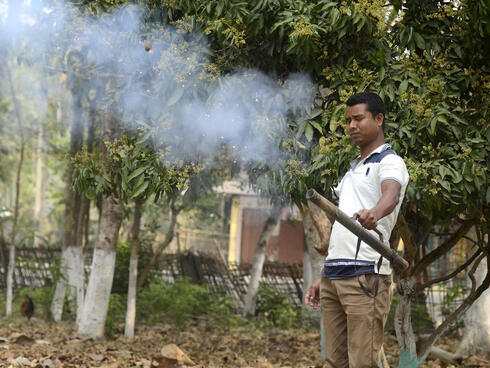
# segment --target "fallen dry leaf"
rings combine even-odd
[[[124,360],[128,360],[132,358],[132,353],[126,350],[117,350],[115,351],[111,351],[110,354],[120,358]]]
[[[88,354],[88,357],[95,361],[101,362],[104,358],[104,356],[99,354]]]
[[[173,359],[165,358],[166,357],[162,357],[158,359],[158,363],[157,368],[177,368],[179,367],[179,363],[177,360]]]
[[[121,367],[121,364],[118,362],[113,362],[115,363],[105,364],[99,367],[102,368],[117,368]]]
[[[30,363],[29,359],[26,358],[21,356],[22,357],[18,357],[12,361],[12,366],[15,367],[26,367],[30,365]]]
[[[161,350],[161,356],[170,360],[173,360],[185,363],[185,364],[194,365],[196,364],[176,345],[174,344],[168,344],[170,345],[165,345]]]
[[[22,334],[14,334],[14,336],[10,338],[11,341],[16,344],[23,345],[30,345],[34,344],[35,340],[31,338],[26,335]]]

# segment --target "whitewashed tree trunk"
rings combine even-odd
[[[126,339],[130,341],[134,339],[135,322],[136,312],[136,302],[137,280],[137,273],[138,261],[137,246],[135,256],[132,249],[131,254],[129,272],[128,292],[127,303],[127,310],[126,315],[125,330],[124,335]]]
[[[53,320],[57,322],[61,321],[66,293],[68,285],[73,286],[73,293],[71,293],[70,298],[77,298],[77,323],[80,319],[80,314],[83,304],[78,303],[83,301],[83,284],[84,280],[83,265],[83,254],[80,258],[80,252],[82,252],[80,230],[78,225],[81,214],[81,206],[82,198],[80,194],[72,191],[72,177],[74,169],[70,159],[66,178],[65,201],[65,210],[63,240],[63,248],[60,273],[63,275],[57,281],[55,292],[51,305],[51,312]],[[82,149],[84,136],[83,129],[83,121],[82,106],[80,97],[75,94],[73,95],[74,105],[74,117],[70,135],[70,158],[73,158]],[[81,250],[76,250],[77,246]],[[80,274],[80,266],[82,271]]]
[[[6,295],[6,317],[10,317],[12,310],[13,288],[13,274],[15,266],[15,244],[11,243],[9,249],[9,260],[7,272],[7,283],[6,288],[7,286]]]
[[[135,204],[135,209],[133,225],[131,231],[130,237],[131,243],[131,250],[129,270],[128,292],[126,317],[125,328],[125,338],[132,341],[134,337],[136,310],[136,301],[138,266],[139,231],[141,222],[142,210],[142,202],[138,199]]]
[[[249,284],[247,289],[247,293],[245,297],[244,316],[253,316],[255,313],[257,296],[260,280],[262,276],[263,269],[267,248],[268,242],[272,234],[280,219],[282,208],[281,206],[274,206],[271,210],[270,214],[265,224],[254,253],[253,262]]]
[[[99,227],[99,231],[94,252],[93,259],[89,281],[87,288],[82,315],[79,323],[78,334],[84,336],[95,338],[102,338],[104,335],[104,327],[108,308],[114,273],[117,243],[122,217],[122,204],[112,196],[103,196],[102,201],[102,210]]]
[[[53,298],[50,309],[52,319],[56,322],[60,322],[62,318],[64,302],[66,292],[68,276],[67,263],[67,257],[66,253],[68,248],[63,248],[61,256],[60,275],[57,281]]]
[[[6,308],[6,316],[10,317],[12,310],[13,288],[13,281],[15,266],[15,251],[16,233],[19,211],[20,189],[22,167],[24,162],[25,144],[24,128],[22,119],[20,113],[20,108],[16,96],[11,74],[8,64],[6,62],[4,66],[9,83],[11,95],[17,120],[18,122],[21,139],[20,156],[19,162],[17,167],[16,180],[16,186],[13,225],[12,223],[11,242],[9,252],[9,261],[7,273]]]
[[[55,291],[51,305],[51,316],[55,322],[60,322],[62,318],[63,310],[67,289],[70,289],[69,299],[76,301],[76,323],[78,323],[83,309],[84,291],[84,268],[83,251],[81,247],[75,246],[69,246],[63,249],[61,257],[62,258],[60,271],[61,275],[57,281]]]
[[[68,264],[67,275],[68,273],[68,287],[71,289],[70,298],[71,299],[76,301],[76,323],[79,324],[83,308],[84,296],[84,267],[83,250],[81,246],[71,246],[67,247],[66,260]]]
[[[466,313],[464,319],[465,326],[463,338],[457,350],[456,355],[459,356],[467,356],[479,352],[486,352],[490,351],[490,289],[487,289],[475,302]],[[481,284],[486,276],[488,259],[484,259],[480,264],[477,269],[474,276],[477,284]]]

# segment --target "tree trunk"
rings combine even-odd
[[[41,121],[39,124],[37,141],[36,152],[36,175],[35,196],[34,217],[37,223],[37,233],[34,239],[34,246],[37,247],[39,246],[40,242],[39,236],[43,235],[44,214],[43,211],[43,199],[44,195],[43,190],[44,177],[43,168],[43,146],[44,140],[43,125]]]
[[[331,228],[332,224],[326,214],[316,205],[310,202],[308,206],[304,206],[302,211],[305,242],[305,250],[307,254],[307,258],[311,265],[311,276],[308,281],[308,277],[304,277],[304,290],[306,290],[317,277],[321,274],[325,257],[328,253],[328,248]],[[308,272],[306,269],[304,272]]]
[[[68,266],[67,262],[68,256],[65,254],[68,250],[68,248],[63,248],[61,255],[61,260],[60,265],[59,276],[57,280],[53,297],[50,308],[51,315],[52,319],[56,322],[60,322],[62,318],[64,301],[65,296],[66,292],[67,282],[67,270]]]
[[[251,273],[250,280],[245,298],[245,304],[243,314],[245,316],[252,316],[255,314],[257,293],[258,293],[259,283],[262,276],[263,266],[265,259],[268,242],[271,237],[273,232],[279,221],[282,209],[280,205],[275,205],[272,209],[262,231],[256,248],[254,254],[253,263]]]
[[[68,284],[71,289],[70,296],[71,299],[75,298],[76,302],[76,324],[80,323],[80,320],[83,309],[84,301],[84,282],[85,278],[84,269],[84,265],[83,248],[78,245],[74,246],[67,247],[67,261],[69,265],[68,272]]]
[[[0,222],[0,254],[2,273],[3,278],[2,282],[4,287],[6,287],[7,283],[7,276],[9,251],[8,247],[8,243],[4,235],[2,224]]]
[[[142,288],[145,284],[148,278],[150,271],[154,269],[155,266],[163,252],[171,242],[175,234],[175,230],[177,222],[177,218],[182,208],[175,208],[173,200],[170,205],[170,222],[169,227],[166,234],[163,242],[159,246],[157,250],[153,255],[150,261],[146,266],[142,272],[140,276],[137,284],[137,288]]]
[[[134,339],[135,320],[136,312],[136,303],[137,281],[138,259],[139,236],[142,214],[142,200],[137,198],[135,205],[134,218],[130,236],[131,249],[129,273],[128,291],[125,330],[125,338],[130,341]]]
[[[78,332],[79,335],[86,336],[93,338],[102,338],[104,335],[104,327],[108,308],[114,273],[117,242],[122,219],[123,207],[121,202],[112,196],[103,196],[102,201],[102,210],[97,241],[95,246],[89,281],[86,292],[83,310],[79,325]]]
[[[81,150],[83,143],[83,122],[81,98],[74,93],[74,118],[70,135],[70,155],[66,183],[65,218],[63,238],[62,267],[60,271],[61,275],[58,279],[51,307],[52,318],[57,322],[61,321],[67,285],[70,285],[74,293],[70,293],[70,298],[76,298],[77,304],[77,322],[80,318],[80,313],[83,307],[83,292],[84,284],[83,261],[83,252],[80,241],[81,238],[78,233],[80,229],[81,205],[82,195],[72,190],[72,179],[74,168],[71,159]],[[71,249],[78,247],[82,249]]]
[[[91,202],[88,198],[84,197],[82,204],[81,216],[82,218],[83,224],[82,228],[83,234],[81,234],[83,237],[83,241],[81,241],[81,245],[84,250],[88,246],[89,242],[90,218],[90,210]],[[94,149],[97,112],[96,107],[93,101],[90,103],[89,114],[89,122],[87,134],[87,140],[86,144],[88,154],[93,153]]]
[[[400,279],[398,283],[399,297],[399,301],[396,308],[395,315],[395,330],[398,342],[400,346],[400,350],[407,352],[415,357],[416,357],[416,341],[411,322],[411,299],[414,293],[415,279],[414,277]]]
[[[20,192],[21,174],[24,158],[25,144],[24,129],[22,120],[20,114],[20,108],[17,100],[9,67],[5,62],[5,68],[9,85],[15,112],[19,127],[19,130],[21,138],[20,157],[17,169],[16,180],[16,193],[14,209],[14,215],[11,236],[11,242],[9,250],[9,260],[7,273],[6,298],[6,316],[9,317],[12,311],[13,287],[13,281],[15,265],[15,257],[16,229],[18,220]]]

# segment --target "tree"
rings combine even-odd
[[[483,3],[468,1],[457,2],[421,1],[394,1],[386,7],[384,3],[319,1],[314,3],[300,2],[246,2],[220,1],[214,6],[208,3],[179,1],[172,3],[173,14],[185,13],[195,16],[203,30],[210,34],[214,50],[225,56],[214,59],[226,71],[238,64],[273,70],[281,74],[296,70],[309,70],[319,85],[316,106],[308,121],[289,125],[294,135],[287,143],[292,156],[297,155],[308,170],[308,175],[301,176],[294,172],[290,179],[299,181],[297,199],[309,186],[326,191],[335,184],[347,169],[349,161],[357,155],[343,128],[344,102],[354,91],[377,90],[387,104],[386,138],[406,161],[411,177],[406,199],[394,238],[402,237],[405,244],[405,257],[412,265],[400,282],[402,296],[398,308],[399,331],[398,336],[404,359],[424,360],[433,344],[454,318],[463,313],[488,286],[489,275],[479,284],[475,284],[462,306],[423,343],[420,350],[416,352],[414,335],[410,333],[410,300],[415,292],[413,284],[424,268],[449,251],[472,226],[477,226],[483,235],[487,233],[485,219],[489,198],[485,142],[489,133],[484,121],[488,111],[488,72],[484,64],[489,47],[483,36],[488,29],[488,9]],[[440,246],[421,260],[414,259],[423,242],[414,242],[413,234],[420,228],[425,234],[436,224],[456,224],[456,231]],[[480,242],[475,249],[478,254],[473,260],[479,260],[488,255],[488,245]],[[469,267],[469,258],[462,266]]]
[[[252,267],[249,284],[247,289],[247,293],[245,296],[245,304],[243,314],[246,316],[251,316],[255,315],[257,293],[259,288],[259,283],[262,276],[263,269],[268,243],[275,229],[279,222],[283,207],[278,203],[274,203],[260,235],[254,254]]]
[[[15,189],[15,202],[13,214],[13,223],[11,233],[9,252],[9,258],[7,274],[7,283],[6,312],[6,316],[9,317],[12,311],[13,283],[13,276],[15,265],[16,230],[19,213],[20,190],[22,166],[23,166],[25,149],[25,139],[24,124],[21,116],[19,103],[18,102],[12,78],[11,72],[7,63],[4,63],[4,74],[5,72],[9,84],[12,101],[14,108],[19,130],[21,140],[20,145],[20,155],[17,167]]]
[[[136,197],[134,209],[134,217],[130,235],[131,250],[130,257],[129,277],[128,288],[127,310],[125,328],[124,334],[126,339],[130,340],[134,340],[134,330],[136,311],[136,286],[137,282],[138,260],[139,236],[142,213],[142,200]]]

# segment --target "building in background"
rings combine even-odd
[[[238,181],[229,181],[214,190],[218,193],[222,193],[231,196],[231,204],[229,222],[229,237],[226,258],[229,264],[234,263],[251,263],[257,243],[266,221],[271,207],[267,199],[262,198],[248,187],[242,187]],[[280,220],[268,244],[266,261],[285,263],[302,263],[304,250],[304,238],[302,221],[298,209],[294,206],[283,210]]]

